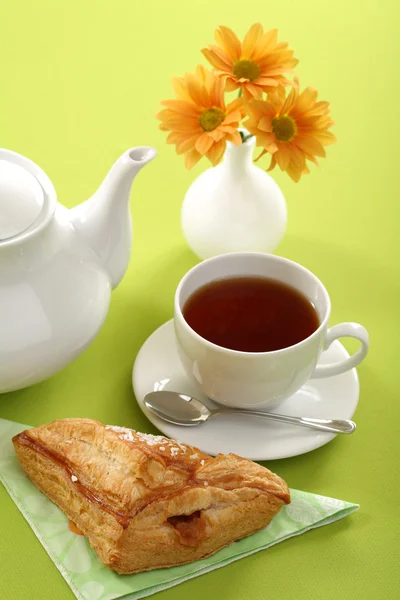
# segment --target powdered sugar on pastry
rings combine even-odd
[[[106,429],[111,430],[118,434],[118,438],[131,442],[141,442],[146,444],[150,447],[158,447],[159,450],[163,452],[168,448],[172,457],[175,457],[181,453],[184,454],[187,452],[187,446],[178,441],[173,441],[163,436],[158,436],[150,434],[138,432],[131,429],[119,426],[106,425]],[[197,452],[189,457],[196,460],[199,457]]]

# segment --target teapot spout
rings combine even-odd
[[[86,241],[103,264],[110,277],[113,289],[117,286],[124,275],[129,263],[132,243],[132,229],[129,206],[129,200],[131,187],[136,174],[157,155],[156,150],[150,147],[142,146],[127,150],[114,164],[95,194],[85,202],[69,211],[71,224]]]

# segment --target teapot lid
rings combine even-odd
[[[28,159],[8,150],[0,150],[0,243],[10,240],[23,233],[33,230],[33,226],[38,223],[40,217],[46,209],[48,193],[47,186],[54,190],[45,174],[33,163]],[[42,179],[45,186],[42,185]]]
[[[44,193],[42,187],[36,177],[23,167],[7,160],[0,159],[0,242],[25,232],[38,218],[44,205]]]

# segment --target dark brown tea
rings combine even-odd
[[[186,302],[183,309],[184,318],[194,331],[210,342],[229,349],[246,352],[265,352],[278,350],[294,345],[311,335],[319,326],[319,318],[313,305],[302,293],[290,286],[274,279],[259,277],[239,277],[214,281],[198,289]]]

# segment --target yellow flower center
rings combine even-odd
[[[201,128],[206,132],[211,131],[217,128],[224,120],[226,116],[225,112],[221,109],[217,107],[212,108],[208,109],[201,114],[199,118]]]
[[[281,115],[283,116],[273,118],[272,123],[273,131],[278,141],[287,142],[291,141],[295,136],[297,132],[296,122],[288,115]]]
[[[252,82],[258,78],[260,74],[260,70],[257,64],[251,60],[246,59],[242,59],[234,63],[233,70],[235,76],[239,79],[243,78],[248,80]]]

